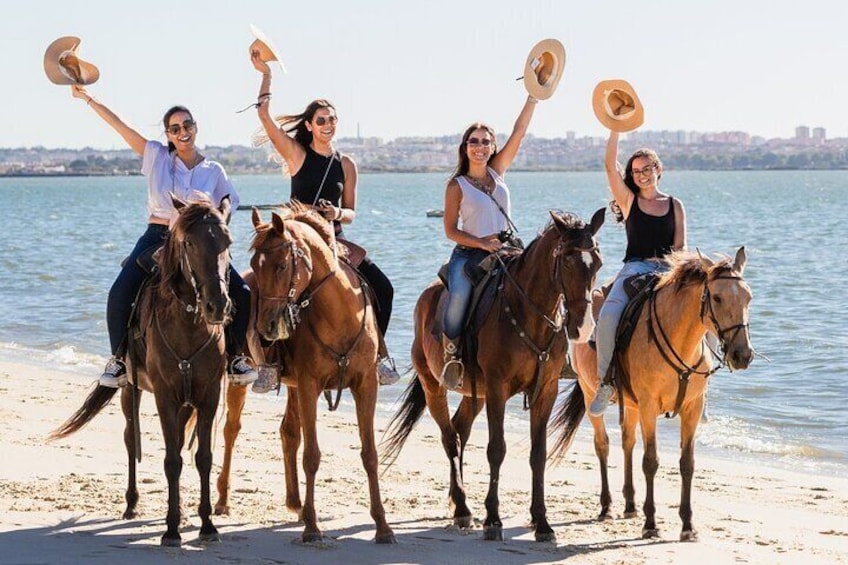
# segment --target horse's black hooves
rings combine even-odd
[[[214,515],[218,516],[222,515],[226,515],[228,516],[230,512],[229,506],[227,505],[216,505],[214,508]]]
[[[656,528],[643,528],[642,535],[642,539],[655,539],[660,537],[659,530]]]
[[[128,520],[137,518],[138,514],[137,511],[128,509],[123,513],[122,517],[124,520]]]
[[[212,531],[208,532],[201,532],[198,538],[200,542],[205,543],[222,543],[222,538],[218,531],[213,529]]]
[[[302,535],[302,539],[303,543],[312,543],[319,542],[323,540],[323,534],[319,531],[314,532],[304,532]]]
[[[470,529],[473,525],[473,520],[472,516],[468,515],[469,516],[464,516],[454,517],[454,525],[461,529]]]
[[[623,514],[623,518],[628,519],[630,519],[638,517],[638,511],[633,510],[635,511],[625,511]]]
[[[487,541],[503,541],[503,532],[501,526],[486,526],[484,529],[484,534],[483,539]]]
[[[181,538],[178,534],[176,537],[165,535],[161,539],[161,545],[165,547],[181,547]]]
[[[388,533],[390,534],[379,535],[375,537],[375,542],[378,544],[396,544],[398,543],[393,533]]]
[[[682,531],[680,535],[680,542],[695,542],[699,541],[697,531],[694,530]]]
[[[547,532],[540,532],[536,531],[535,538],[537,542],[556,542],[556,535],[553,531]]]
[[[597,520],[600,521],[611,521],[613,518],[609,512],[610,511],[604,510],[598,515]]]

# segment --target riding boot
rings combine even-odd
[[[448,339],[444,334],[442,337],[442,343],[444,350],[444,359],[445,363],[441,375],[440,379],[442,386],[448,390],[456,390],[462,387],[464,369],[461,358],[461,345],[460,347],[461,336],[453,339]]]

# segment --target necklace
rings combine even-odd
[[[481,191],[487,194],[492,194],[494,187],[489,187],[489,182],[490,178],[488,174],[486,175],[485,179],[478,179],[467,174],[465,176],[468,181],[476,188]]]

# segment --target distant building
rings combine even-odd
[[[825,128],[821,127],[817,127],[812,129],[812,138],[815,143],[819,144],[823,143],[826,139],[826,132]]]
[[[810,138],[810,131],[809,127],[805,126],[799,126],[795,128],[795,139],[805,141]]]

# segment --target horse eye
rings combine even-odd
[[[721,304],[722,302],[722,300],[720,296],[714,294],[712,297],[713,301],[717,304]]]

